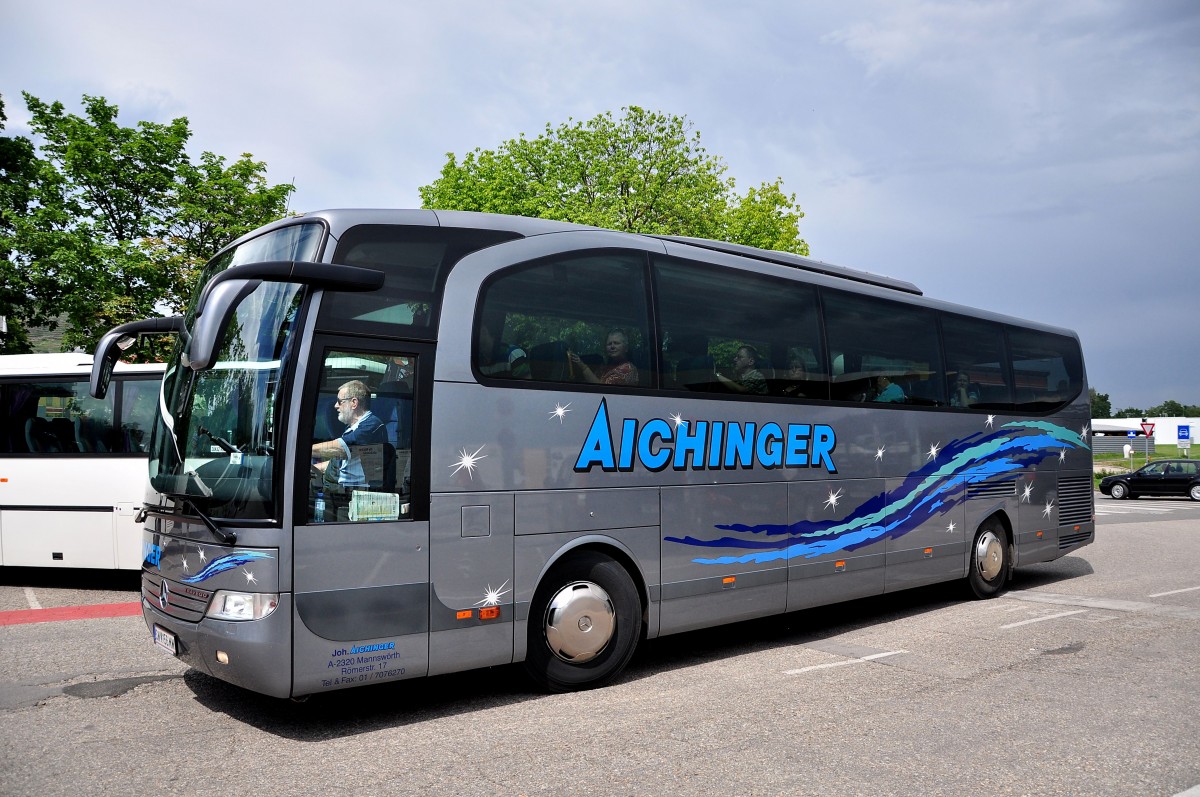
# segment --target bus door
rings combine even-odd
[[[433,373],[432,348],[417,344],[317,336],[314,340],[300,410],[298,434],[291,435],[297,446],[294,512],[295,671],[294,691],[301,693],[424,675],[428,670],[429,593],[428,454],[428,401]]]

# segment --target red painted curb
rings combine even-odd
[[[48,622],[133,616],[141,614],[141,602],[136,602],[124,603],[85,605],[37,609],[17,610],[0,612],[0,626]]]

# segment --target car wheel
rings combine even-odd
[[[591,551],[571,556],[552,568],[535,595],[528,622],[528,644],[524,666],[531,678],[549,692],[565,692],[598,687],[615,679],[630,661],[642,632],[642,607],[636,585],[626,569],[611,558]]]
[[[1111,490],[1111,496],[1113,499],[1120,500],[1129,497],[1129,492],[1125,484],[1119,482],[1112,485]]]
[[[993,517],[984,523],[976,533],[972,546],[970,568],[967,580],[972,594],[978,598],[989,598],[1000,592],[1006,582],[1011,569],[1012,557],[1007,533],[998,519]]]
[[[1200,501],[1200,483],[1191,485],[1189,492],[1189,496],[1192,500],[1196,501]]]

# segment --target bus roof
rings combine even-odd
[[[77,352],[47,353],[0,355],[0,376],[26,376],[90,374],[93,358],[90,353]],[[160,371],[166,367],[161,363],[132,363],[117,362],[115,373],[128,373]]]

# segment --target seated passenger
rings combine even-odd
[[[897,384],[891,381],[889,377],[885,375],[878,375],[876,382],[876,392],[875,396],[872,400],[876,402],[891,403],[905,403],[905,395],[901,387]]]
[[[798,398],[806,397],[802,389],[808,377],[804,361],[798,352],[789,351],[789,367],[785,377],[787,383],[781,391],[782,395]]]
[[[951,406],[960,407],[969,407],[974,405],[979,400],[979,396],[972,388],[970,384],[970,378],[968,373],[960,370],[956,377],[955,383],[951,391],[950,402]]]
[[[480,325],[479,338],[479,370],[486,375],[493,376],[527,379],[531,377],[531,371],[525,351],[519,347],[496,340],[490,326],[486,321]]]
[[[573,351],[568,350],[567,355],[572,372],[587,382],[593,384],[620,385],[639,385],[639,376],[637,368],[629,359],[629,346],[628,337],[622,329],[613,329],[608,334],[606,341],[606,362],[598,374]]]
[[[738,393],[766,395],[767,391],[767,382],[765,377],[757,367],[759,357],[757,351],[751,346],[745,345],[739,348],[733,360],[733,364],[735,371],[735,379],[730,379],[719,372],[715,372],[716,379],[728,389]]]

